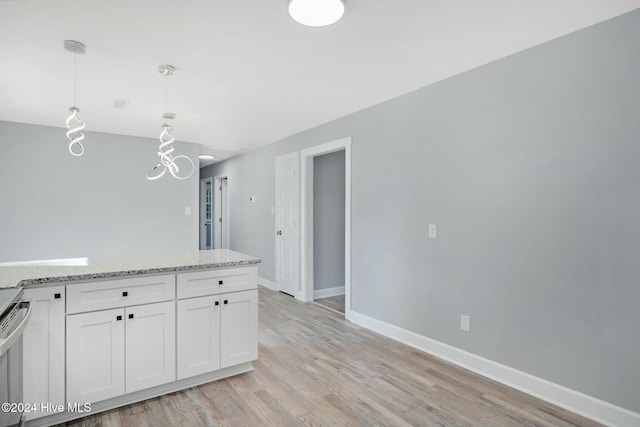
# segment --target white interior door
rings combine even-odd
[[[278,290],[297,297],[299,272],[298,257],[298,228],[299,206],[298,197],[299,187],[298,164],[298,152],[293,152],[276,158],[276,199],[275,214],[276,236],[276,284]]]

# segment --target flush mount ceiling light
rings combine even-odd
[[[175,67],[171,65],[159,65],[158,72],[165,77],[165,111],[162,116],[164,119],[163,129],[159,137],[161,143],[157,152],[160,158],[160,162],[147,174],[147,180],[156,180],[162,177],[167,170],[177,179],[182,180],[187,179],[192,176],[195,170],[194,162],[186,155],[173,156],[174,149],[172,145],[175,139],[171,133],[171,128],[167,121],[175,118],[175,114],[167,112],[168,77],[172,76],[175,72]],[[183,164],[182,171],[177,162],[179,160]],[[188,173],[183,172],[187,169]]]
[[[80,42],[72,40],[64,40],[64,49],[74,54],[74,99],[73,106],[68,109],[73,113],[66,119],[65,123],[68,130],[65,135],[69,141],[68,149],[71,154],[77,157],[82,156],[84,152],[84,147],[81,142],[85,137],[82,131],[85,127],[85,123],[76,115],[80,111],[76,105],[77,83],[77,54],[85,54],[86,46]]]
[[[290,0],[288,10],[291,17],[299,23],[307,26],[318,27],[327,26],[337,22],[343,16],[345,9],[345,0]]]
[[[199,159],[204,160],[211,160],[215,159],[215,156],[210,154],[200,154],[199,157]]]

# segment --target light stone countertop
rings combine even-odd
[[[261,262],[259,258],[226,249],[193,251],[151,256],[131,256],[100,258],[74,258],[4,263],[0,263],[0,288],[4,288],[52,283],[83,281],[97,279],[105,279],[143,274],[164,273],[191,270],[199,270],[230,267],[257,264]]]

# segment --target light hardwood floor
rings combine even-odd
[[[259,357],[252,372],[88,417],[68,424],[72,426],[395,426],[599,426],[596,423],[352,324],[337,314],[311,303],[305,304],[279,293],[259,288]]]
[[[314,302],[323,306],[331,309],[343,314],[344,316],[345,310],[345,294],[325,298],[315,299]]]

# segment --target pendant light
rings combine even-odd
[[[164,120],[162,127],[163,129],[159,137],[160,143],[157,153],[160,157],[160,161],[147,175],[147,180],[156,180],[160,178],[165,174],[167,170],[177,179],[182,180],[187,179],[192,176],[195,170],[194,162],[186,155],[173,156],[174,148],[172,144],[175,140],[171,132],[171,127],[167,121],[175,119],[175,114],[167,112],[168,77],[172,76],[175,72],[175,67],[171,65],[159,65],[158,72],[165,77],[165,111],[162,116]],[[187,162],[180,162],[185,164],[189,173],[184,173],[184,167],[182,172],[176,161],[183,158]]]
[[[74,99],[73,106],[68,109],[73,113],[66,119],[65,125],[67,129],[66,136],[69,141],[68,150],[74,156],[78,157],[84,155],[84,147],[81,142],[85,137],[82,131],[85,127],[85,123],[79,118],[77,114],[80,110],[76,107],[77,84],[77,54],[85,54],[86,46],[80,42],[72,40],[64,40],[64,49],[74,54]]]
[[[345,11],[345,0],[290,0],[288,10],[291,17],[297,22],[306,26],[319,27],[331,25],[341,19]]]

